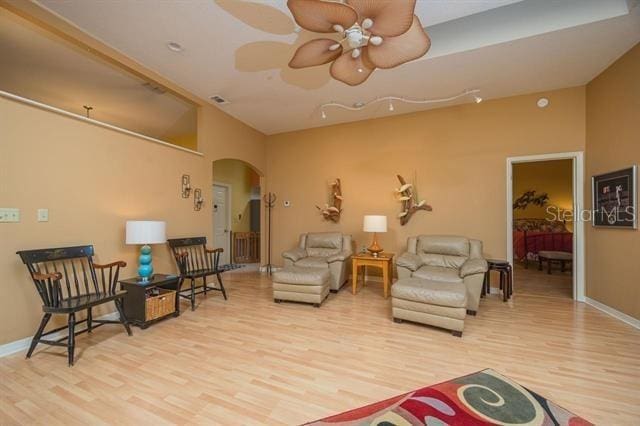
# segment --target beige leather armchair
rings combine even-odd
[[[284,263],[285,268],[289,266],[293,266],[307,268],[328,268],[330,272],[330,289],[337,292],[348,279],[348,271],[352,253],[352,237],[349,235],[344,235],[340,233],[307,233],[300,236],[298,247],[292,250],[283,253]]]
[[[411,277],[425,279],[433,281],[457,283],[464,283],[467,290],[467,310],[474,315],[478,309],[485,274],[488,266],[482,255],[482,241],[459,236],[435,236],[422,235],[415,237],[409,237],[408,242],[407,252],[398,257],[397,261],[398,279]]]

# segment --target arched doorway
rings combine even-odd
[[[212,242],[214,246],[225,248],[221,263],[244,264],[259,266],[261,262],[263,240],[263,219],[264,215],[261,200],[262,189],[264,186],[262,173],[246,162],[238,159],[221,159],[212,162],[213,182],[212,189],[213,211],[213,235]]]

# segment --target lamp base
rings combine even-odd
[[[381,252],[383,252],[383,248],[379,246],[377,239],[377,233],[374,233],[373,237],[373,241],[371,245],[367,249],[371,254],[372,256],[377,257],[378,257]]]
[[[140,248],[139,264],[138,271],[139,277],[141,282],[147,282],[153,273],[153,269],[151,252],[151,248],[149,245],[145,245]]]

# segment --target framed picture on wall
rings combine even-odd
[[[594,227],[603,227],[627,229],[637,229],[637,165],[621,170],[592,177],[592,198],[593,202],[592,209],[592,222]]]

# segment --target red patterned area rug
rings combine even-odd
[[[565,425],[574,426],[591,425],[591,423],[490,369],[488,369],[415,391],[310,423],[307,425],[348,425],[405,426],[425,425],[432,426],[455,425],[511,425],[544,426]]]

